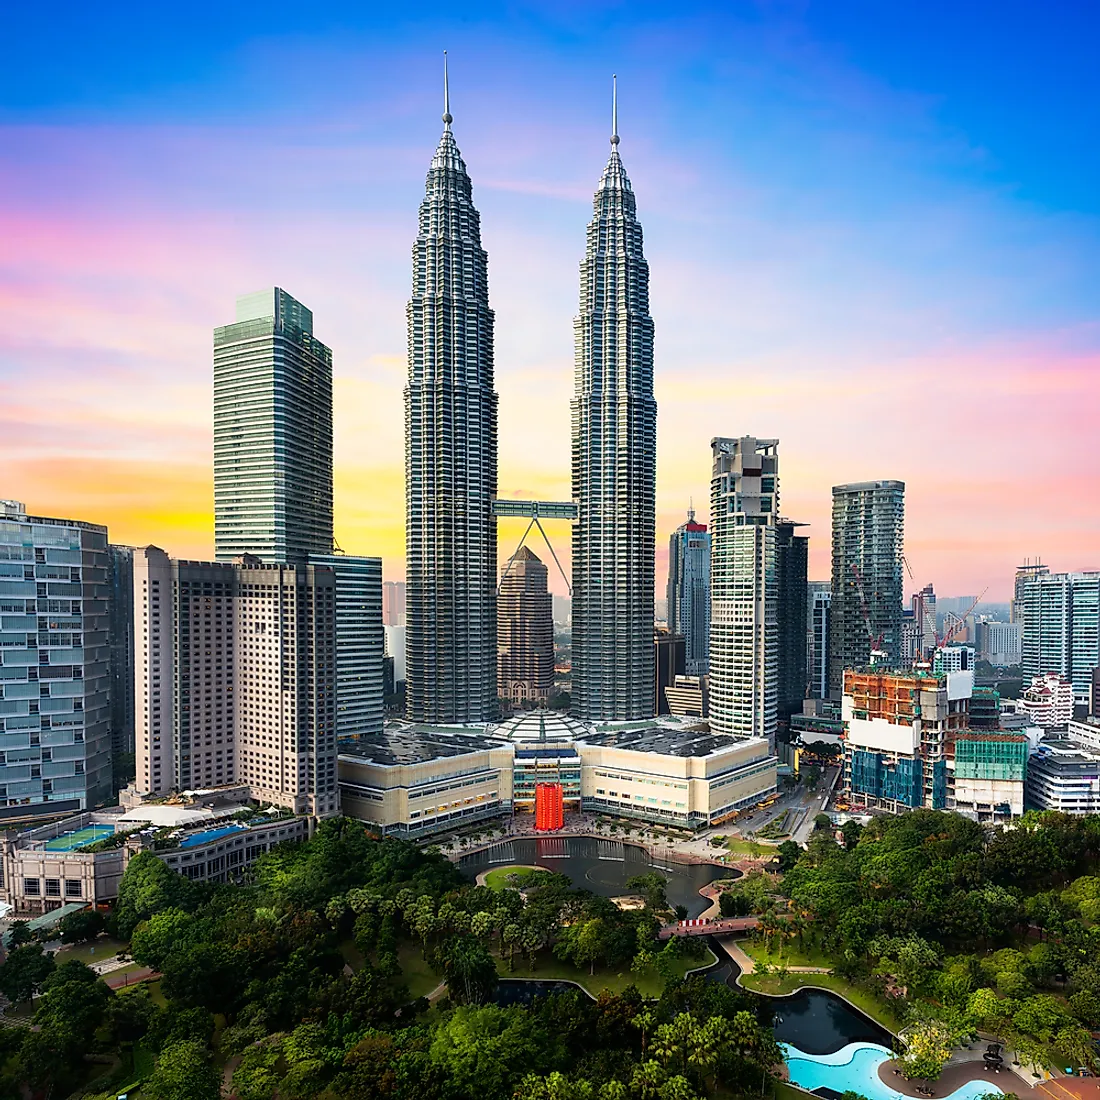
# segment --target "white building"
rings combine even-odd
[[[935,660],[937,667],[946,673],[953,672],[968,671],[973,672],[976,663],[975,648],[969,645],[951,644],[937,651]]]
[[[1007,667],[1021,664],[1021,624],[1017,622],[1006,623],[993,620],[983,620],[976,625],[978,657],[997,667]]]
[[[1027,713],[1035,724],[1044,728],[1063,727],[1072,720],[1074,707],[1074,685],[1062,676],[1055,674],[1033,677],[1031,683],[1024,691],[1019,701],[1020,708]]]
[[[530,711],[492,727],[432,727],[402,723],[388,724],[385,734],[342,749],[339,759],[343,813],[377,826],[381,832],[405,836],[429,835],[470,821],[517,812],[533,812],[538,783],[560,783],[567,808],[698,829],[717,824],[776,791],[778,762],[764,740],[716,736],[697,723],[667,719],[591,726],[558,712]]]
[[[1054,810],[1077,815],[1100,813],[1100,728],[1092,724],[1070,722],[1064,735],[1045,738],[1039,743],[1029,760],[1026,797],[1029,808]]]
[[[336,580],[331,567],[266,564],[248,556],[236,564],[175,561],[155,546],[134,553],[137,790],[157,794],[231,783],[248,783],[254,797],[302,813],[325,816],[338,812],[336,765]]]
[[[774,745],[779,687],[778,591],[776,572],[776,521],[779,503],[778,440],[748,437],[712,439],[711,524],[711,613],[709,699],[711,729],[718,733],[734,736],[763,738]]]
[[[384,655],[394,659],[394,676],[395,682],[403,682],[406,678],[406,628],[402,626],[384,626]]]

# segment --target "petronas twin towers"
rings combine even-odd
[[[406,653],[408,717],[426,723],[478,723],[494,719],[497,705],[496,623],[497,533],[493,505],[497,490],[497,396],[494,389],[493,314],[488,305],[487,259],[468,173],[452,134],[449,97],[445,100],[444,131],[430,167],[413,255],[413,291],[408,307],[408,384],[406,389],[407,601]],[[648,311],[648,273],[632,189],[619,156],[616,108],[611,154],[597,190],[581,268],[580,311],[575,321],[575,393],[572,403],[572,491],[577,514],[573,534],[573,714],[588,721],[651,718],[654,707],[654,569],[656,406],[653,395],[653,324]]]

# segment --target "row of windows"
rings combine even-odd
[[[30,897],[44,896],[48,898],[60,898],[62,894],[62,880],[53,878],[40,879],[36,877],[25,877],[24,882],[24,895]],[[69,898],[82,898],[82,882],[77,879],[64,879],[64,897]]]

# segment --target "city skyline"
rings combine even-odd
[[[578,235],[606,132],[606,76],[618,70],[633,173],[643,191],[657,335],[658,462],[657,583],[666,575],[665,545],[689,498],[705,493],[710,431],[783,437],[787,510],[810,523],[810,577],[827,577],[830,485],[875,477],[905,480],[913,586],[1007,598],[1015,565],[1038,552],[1058,571],[1090,569],[1097,526],[1089,490],[1099,472],[1086,409],[1096,406],[1098,337],[1086,295],[1099,258],[1087,164],[1074,166],[1080,191],[1025,163],[996,118],[975,112],[959,72],[920,77],[898,57],[869,62],[870,29],[848,57],[830,48],[827,28],[791,17],[802,48],[784,51],[776,22],[697,13],[687,56],[712,55],[702,76],[664,62],[643,33],[609,51],[616,17],[600,13],[584,50],[568,57],[558,24],[525,61],[538,79],[526,79],[504,46],[538,37],[529,27],[505,24],[490,43],[441,25],[460,65],[464,151],[476,165],[487,247],[493,252],[501,431],[500,496],[568,498],[571,337]],[[288,45],[276,37],[248,52],[243,28],[205,68],[154,76],[92,74],[86,88],[29,80],[5,98],[6,169],[0,187],[11,260],[0,281],[0,457],[8,474],[5,492],[35,511],[108,524],[113,542],[162,545],[176,557],[212,558],[208,330],[225,321],[225,303],[262,285],[284,285],[310,303],[336,360],[336,536],[348,552],[382,555],[389,579],[402,577],[401,381],[409,219],[438,116],[438,52],[390,24],[372,45],[360,36],[339,49],[322,33],[305,52],[332,61],[331,88],[300,106],[271,79]],[[1052,440],[1029,473],[1052,486],[1043,536],[1018,521],[1012,427],[1021,422]],[[934,391],[938,437],[919,454],[899,425]],[[301,242],[270,234],[270,220],[291,212],[302,221]],[[246,58],[253,94],[234,100],[233,61]],[[1054,64],[1049,36],[1035,45],[1037,72]],[[721,301],[736,309],[722,327],[703,324]],[[517,522],[501,522],[501,547],[515,545]],[[850,446],[825,445],[838,425],[851,433]],[[1053,83],[1041,105],[1069,109]],[[711,32],[740,29],[716,54]],[[389,46],[396,58],[362,73]],[[826,109],[827,123],[812,122],[807,105]],[[409,71],[396,97],[392,78],[402,65]],[[554,539],[568,570],[568,536]],[[966,483],[954,473],[965,445]],[[977,69],[999,76],[985,55]],[[643,11],[638,30],[657,26]]]

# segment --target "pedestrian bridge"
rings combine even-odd
[[[658,933],[658,939],[665,940],[675,937],[726,934],[751,931],[759,926],[759,918],[755,916],[746,916],[713,920],[701,918],[683,920],[662,927]]]

